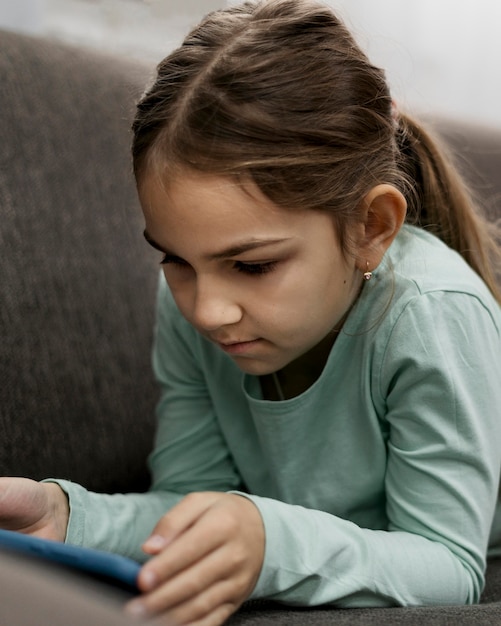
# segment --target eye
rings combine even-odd
[[[167,265],[172,264],[181,267],[188,267],[189,264],[183,259],[179,257],[172,255],[165,254],[160,263],[162,265]]]
[[[240,272],[250,275],[260,275],[265,274],[274,270],[278,262],[274,261],[259,263],[248,263],[240,261],[235,261],[235,268]]]

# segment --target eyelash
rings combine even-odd
[[[187,266],[188,264],[184,261],[181,258],[169,255],[165,255],[160,262],[161,266],[162,265],[174,264],[182,266]]]
[[[247,263],[239,261],[235,261],[235,267],[239,272],[244,273],[250,275],[262,275],[270,272],[274,270],[277,263],[276,261],[273,261],[261,263]]]
[[[251,276],[254,275],[262,275],[270,272],[274,270],[277,264],[276,260],[262,263],[246,263],[242,261],[234,261],[234,267],[237,271]],[[159,264],[163,265],[174,264],[183,267],[189,266],[182,258],[168,255],[165,255]]]

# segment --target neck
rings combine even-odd
[[[295,397],[303,393],[312,386],[320,376],[324,368],[332,348],[354,304],[350,308],[336,326],[317,344],[313,348],[273,374],[262,376],[260,380],[263,397],[268,400],[283,400]]]
[[[295,397],[306,391],[320,376],[322,372],[333,345],[337,336],[337,332],[332,332],[312,349],[280,370],[269,375],[262,376],[260,381],[264,398],[268,400],[283,400]]]

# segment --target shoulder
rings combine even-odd
[[[381,264],[374,273],[374,279],[364,285],[356,322],[356,334],[361,337],[372,354],[372,364],[381,374],[390,363],[393,371],[404,361],[420,359],[421,366],[434,367],[438,360],[445,362],[455,356],[469,362],[476,360],[475,352],[485,364],[501,365],[501,308],[481,279],[459,255],[433,236],[416,228],[406,226],[395,240]]]
[[[467,263],[460,254],[450,248],[434,235],[420,228],[405,225],[393,243],[384,259],[381,267],[385,272],[393,271],[398,282],[412,281],[420,293],[424,293],[436,290],[467,293],[483,298],[491,299],[490,292],[482,280]]]
[[[407,308],[417,311],[421,310],[423,323],[432,323],[453,313],[460,317],[474,317],[487,313],[499,334],[501,330],[501,308],[483,281],[458,253],[452,250],[436,237],[416,227],[405,226],[389,250],[378,271],[378,275],[384,274],[381,281],[381,289],[393,291],[392,301],[389,308],[394,314],[389,316],[395,319]]]

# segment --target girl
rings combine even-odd
[[[501,459],[501,299],[494,272],[501,253],[457,174],[425,130],[394,108],[382,71],[372,66],[330,9],[311,0],[263,0],[211,13],[159,67],[157,79],[138,105],[133,146],[135,175],[145,219],[145,238],[163,253],[153,365],[161,387],[156,444],[151,457],[153,484],[148,494],[101,495],[65,481],[2,480],[2,526],[147,559],[138,580],[144,594],[128,606],[133,614],[165,614],[179,624],[219,625],[248,598],[269,598],[296,605],[330,604],[345,607],[475,603],[481,595],[487,550],[500,542],[494,519]]]

